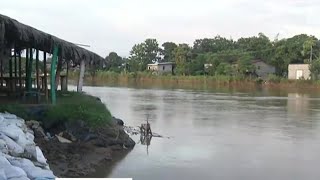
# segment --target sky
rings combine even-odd
[[[300,33],[311,34],[320,37],[320,22],[318,17],[320,10],[320,0],[2,0],[0,8],[0,14],[9,16],[23,23],[71,42],[90,45],[88,49],[104,57],[113,51],[117,52],[120,56],[128,56],[133,45],[142,42],[148,38],[156,38],[160,45],[164,42],[169,41],[179,43],[187,43],[192,45],[195,39],[206,38],[211,38],[217,35],[229,38],[237,39],[241,37],[247,37],[254,36],[261,32],[265,34],[272,40],[279,34],[279,38],[287,38]]]

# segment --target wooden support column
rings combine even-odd
[[[29,58],[27,73],[27,79],[28,83],[27,81],[28,86],[27,87],[27,91],[31,91],[32,87],[32,69],[33,59],[33,55],[32,48],[30,48],[29,53],[30,53]]]
[[[85,69],[85,63],[84,59],[82,59],[80,65],[80,70],[78,84],[77,88],[77,92],[82,92],[83,82],[84,75]]]
[[[57,91],[59,82],[60,77],[60,73],[62,69],[63,61],[62,56],[59,56],[57,64],[56,74],[55,78],[56,76],[55,80],[56,84],[55,82],[56,86],[55,88]]]
[[[28,84],[28,73],[27,73],[29,61],[29,50],[30,49],[26,48],[26,55],[25,68],[24,72],[25,76],[25,87],[27,90]]]
[[[21,88],[19,88],[21,92],[22,88],[22,67],[21,54],[21,50],[19,54],[18,54],[19,68],[19,87]]]
[[[13,90],[13,85],[12,81],[13,77],[13,62],[12,64],[13,60],[12,62],[13,58],[12,59],[13,55],[12,57],[11,47],[9,53],[10,53],[8,57],[9,57],[9,76],[10,80],[6,82],[9,83],[10,92],[14,91]],[[5,85],[8,86],[8,84]]]
[[[45,84],[44,89],[45,93],[46,101],[48,101],[48,95],[49,97],[48,93],[48,89],[47,74],[47,64],[46,53],[45,51],[43,56],[44,58],[43,63],[44,61],[44,86]]]
[[[37,91],[40,91],[39,74],[39,51],[37,48],[36,53],[36,85]]]
[[[51,64],[51,72],[50,77],[51,77],[50,81],[51,85],[50,91],[51,89],[51,100],[52,104],[56,105],[56,94],[55,85],[56,87],[55,82],[55,75],[56,65],[58,58],[58,52],[59,50],[57,46],[55,46],[53,50],[53,54]]]
[[[3,78],[2,80],[3,76],[3,72],[4,70],[3,65],[3,61],[4,53],[3,55],[4,51],[2,50],[0,50],[0,69],[1,83],[1,87],[3,87]]]
[[[17,56],[16,47],[14,50],[14,77],[15,77],[14,82],[14,86],[16,89],[17,83]]]
[[[69,71],[70,65],[70,61],[67,61],[67,65],[66,78],[66,91],[68,91],[68,83]]]

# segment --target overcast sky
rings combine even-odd
[[[110,52],[114,51],[123,56],[128,56],[131,49],[134,44],[142,42],[147,38],[156,38],[160,44],[166,41],[171,41],[179,43],[187,43],[192,44],[195,39],[207,37],[213,37],[218,34],[225,37],[236,39],[240,37],[246,37],[256,35],[260,32],[262,32],[272,39],[279,33],[279,38],[283,38],[302,33],[311,34],[319,38],[320,34],[320,22],[319,18],[320,6],[320,0],[8,0],[6,1],[2,0],[0,8],[0,14],[6,15],[19,21],[66,40],[76,43],[88,44],[92,47],[86,48],[97,53],[104,57]]]

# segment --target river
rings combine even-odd
[[[149,146],[143,145],[139,142],[139,137],[133,136],[134,140],[138,143],[135,148],[111,167],[99,170],[99,176],[111,177],[132,178],[136,180],[160,180],[181,179],[185,180],[204,179],[222,179],[226,180],[243,179],[247,180],[266,179],[296,180],[307,179],[320,179],[320,173],[319,169],[320,159],[320,94],[297,93],[265,92],[261,90],[253,92],[220,92],[216,90],[207,91],[181,90],[140,89],[119,87],[87,87],[83,90],[102,99],[113,115],[124,120],[127,125],[137,126],[145,122],[148,115],[153,132],[170,138],[152,138]]]

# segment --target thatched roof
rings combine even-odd
[[[71,60],[78,64],[81,59],[85,59],[86,63],[93,65],[100,64],[103,58],[98,55],[97,54],[78,46],[70,42],[61,39],[36,29],[30,26],[21,23],[16,20],[0,14],[0,48],[3,47],[16,48],[14,49],[20,50],[28,48],[34,48],[49,53],[53,53],[53,48],[56,44],[59,48],[59,54],[63,59],[67,60]]]

